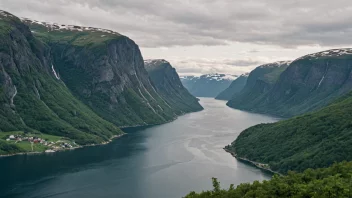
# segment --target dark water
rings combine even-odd
[[[187,114],[170,123],[153,127],[128,130],[128,134],[108,145],[93,147],[88,147],[71,151],[50,154],[26,155],[0,158],[0,197],[21,197],[25,198],[38,197],[72,198],[81,197],[87,198],[100,197],[119,197],[143,198],[182,197],[192,190],[197,191],[211,189],[211,177],[218,177],[223,187],[227,187],[232,183],[236,185],[243,182],[250,182],[256,180],[270,179],[270,176],[253,167],[239,162],[229,154],[223,151],[223,147],[233,141],[243,129],[259,123],[276,121],[275,118],[236,110],[226,107],[225,102],[202,97],[201,102],[205,110],[201,112]]]

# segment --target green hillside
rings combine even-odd
[[[50,47],[45,43],[35,38],[31,33],[28,27],[21,22],[18,18],[3,11],[0,15],[0,71],[0,115],[0,132],[13,131],[21,131],[37,133],[43,133],[67,137],[75,141],[81,145],[96,143],[100,143],[109,139],[114,135],[122,134],[121,130],[111,123],[103,119],[96,114],[88,107],[75,98],[56,74],[50,55]],[[23,151],[14,145],[1,140],[0,153],[4,154]]]
[[[256,68],[250,73],[248,77],[245,85],[243,89],[238,93],[233,94],[227,104],[229,107],[246,110],[252,111],[253,106],[256,106],[258,102],[262,100],[271,90],[274,86],[281,73],[290,65],[290,61],[280,61],[278,62],[262,65]]]
[[[289,170],[302,171],[308,168],[328,167],[335,162],[339,162],[345,160],[349,161],[352,160],[352,93],[350,93],[328,106],[318,111],[306,114],[289,119],[270,124],[262,124],[251,127],[243,131],[238,137],[227,149],[236,153],[238,157],[249,159],[249,160],[266,164],[273,170],[285,173]]]
[[[144,61],[138,46],[134,41],[113,31],[97,28],[54,24],[28,20],[24,20],[37,37],[44,41],[50,46],[54,64],[61,79],[74,95],[78,99],[88,106],[96,113],[103,118],[121,127],[157,124],[165,123],[174,119],[181,114],[177,110],[172,108],[157,92],[151,83],[147,72],[144,67]]]

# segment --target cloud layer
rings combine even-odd
[[[208,46],[229,44],[233,42],[242,42],[290,47],[306,45],[319,45],[323,46],[352,45],[352,4],[350,0],[336,0],[332,1],[324,0],[251,0],[247,1],[239,0],[130,0],[16,0],[0,0],[1,8],[20,16],[41,20],[89,26],[95,26],[114,30],[131,37],[142,47],[161,47],[203,45]]]

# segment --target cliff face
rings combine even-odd
[[[4,11],[0,11],[0,106],[0,131],[13,131],[20,130],[34,132],[40,132],[68,137],[75,140],[78,144],[98,143],[104,141],[121,132],[117,127],[101,118],[73,96],[60,79],[56,72],[56,68],[50,54],[50,47],[34,37],[28,27],[24,24],[16,17]]]
[[[130,39],[117,33],[108,30],[75,26],[67,26],[34,22],[26,19],[26,22],[38,36],[49,44],[52,50],[53,62],[57,69],[59,75],[69,89],[81,100],[98,114],[107,120],[119,126],[129,126],[164,123],[175,118],[177,114],[170,106],[157,92],[152,85],[147,72],[144,67],[144,62],[140,51],[137,45]]]
[[[245,86],[240,93],[233,95],[232,99],[228,101],[227,105],[234,108],[242,109],[251,111],[266,95],[270,90],[274,87],[275,83],[282,72],[287,68],[290,63],[289,61],[282,61],[278,62],[272,63],[260,66],[253,70],[249,75]]]
[[[334,49],[304,56],[292,62],[288,68],[282,73],[270,92],[261,99],[256,101],[256,104],[251,105],[250,107],[253,111],[287,117],[298,115],[306,112],[316,110],[328,104],[337,97],[343,95],[352,90],[352,49]]]
[[[232,82],[229,87],[220,93],[216,98],[216,99],[223,100],[227,100],[227,101],[233,98],[236,94],[241,92],[245,86],[247,82],[247,79],[249,74],[243,74]]]
[[[197,98],[190,94],[187,89],[183,86],[178,75],[176,71],[170,64],[170,63],[164,60],[145,60],[145,66],[148,72],[152,82],[156,88],[157,91],[165,100],[172,108],[178,115],[183,114],[189,112],[199,111],[203,109],[199,103]]]
[[[284,116],[291,116],[318,109],[330,103],[335,98],[352,90],[352,49],[338,49],[336,50],[330,50],[305,56],[294,61],[287,70],[280,77],[274,88],[268,97],[266,105],[270,108],[272,113]]]
[[[184,86],[188,89],[191,94],[197,97],[211,97],[215,98],[218,94],[228,88],[232,81],[236,79],[239,76],[234,75],[218,74],[207,74],[199,77],[191,76],[186,76],[181,78],[181,80]]]

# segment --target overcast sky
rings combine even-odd
[[[111,29],[127,36],[134,40],[141,48],[142,53],[145,59],[163,58],[169,61],[181,75],[215,73],[241,74],[249,71],[261,64],[281,60],[292,60],[306,54],[337,47],[350,47],[352,43],[352,0],[346,0],[207,0],[0,0],[0,8],[21,17],[27,17],[35,20],[96,27]]]

